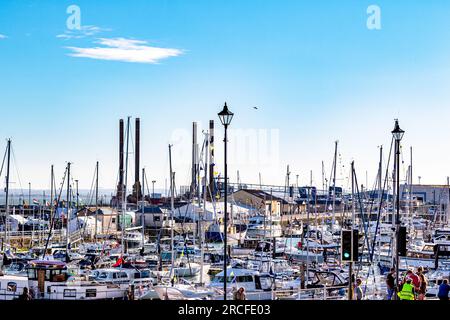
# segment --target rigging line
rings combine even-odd
[[[91,182],[90,190],[89,191],[88,196],[88,200],[89,206],[90,206],[94,205],[92,203],[94,195],[94,190],[93,192],[95,180],[96,180],[97,167],[95,164],[95,167],[93,175]]]
[[[22,185],[18,168],[18,163],[16,159],[13,145],[11,144],[10,146],[13,159],[14,166],[16,170],[17,176],[18,179],[21,192],[21,195],[24,199],[24,191]],[[30,205],[29,203],[28,205]]]
[[[335,166],[336,158],[337,157],[333,156],[333,160],[330,172],[330,176],[329,181],[331,185],[332,182],[334,168]],[[325,212],[328,211],[329,192],[329,190],[325,190],[326,192],[327,198],[326,196],[325,204],[324,208]],[[335,190],[333,187],[333,198],[335,198]],[[334,179],[333,184],[334,187],[336,183],[336,179]],[[331,187],[329,184],[329,188]]]
[[[144,177],[147,189],[147,192],[150,196],[149,182],[148,184],[147,174],[147,170],[145,170],[144,173]],[[151,197],[155,196],[152,193]],[[144,191],[145,193],[145,190]]]
[[[359,189],[357,180],[357,176],[354,168],[354,176],[356,189],[358,200],[360,207],[360,213],[363,221],[362,222],[364,229],[364,236],[367,244],[367,248],[370,252],[370,244],[368,236],[368,227],[365,220],[365,216],[363,211],[363,207],[362,203]],[[361,257],[358,261],[362,262],[362,254]],[[364,242],[363,244],[363,251],[364,249]],[[362,267],[361,264],[360,267]],[[359,268],[358,271],[359,273]]]
[[[65,172],[64,171],[63,181],[62,181],[57,200],[56,205],[56,210],[54,210],[53,215],[51,220],[52,222],[50,225],[49,233],[47,238],[43,255],[43,259],[45,258],[47,251],[48,246],[52,233],[55,222],[55,216],[57,212],[61,198],[63,190],[64,184],[68,171],[68,167],[67,165]],[[63,228],[59,229],[62,230],[62,229]]]
[[[96,175],[97,167],[96,165],[95,167],[93,177],[91,184],[90,190],[88,196],[89,207],[90,206],[92,206],[93,188],[94,183]],[[83,226],[83,231],[82,233],[83,237],[84,237],[87,224],[87,213],[88,209],[86,205],[84,207],[85,216],[85,220],[86,220]]]
[[[373,261],[374,250],[377,236],[378,232],[379,224],[381,216],[381,209],[383,205],[385,192],[387,183],[389,178],[389,168],[392,150],[394,139],[392,136],[390,149],[387,163],[385,173],[385,178],[384,180],[383,187],[381,195],[381,199],[378,210],[377,221],[375,230],[374,235],[374,239],[372,245],[372,251],[370,254],[370,260]],[[387,194],[387,197],[389,197],[389,194]]]
[[[3,158],[2,165],[0,171],[0,177],[3,171],[5,160],[7,155],[8,147],[8,145],[5,150],[4,156]]]

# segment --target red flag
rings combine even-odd
[[[124,261],[122,257],[120,257],[113,266],[114,267],[118,267],[124,263]]]

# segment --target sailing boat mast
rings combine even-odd
[[[50,223],[50,227],[53,223],[53,215],[54,205],[54,201],[53,197],[54,197],[53,191],[54,183],[54,167],[55,166],[51,165],[51,173],[50,190],[50,219],[49,217]]]
[[[207,189],[208,187],[208,160],[209,140],[209,136],[208,132],[205,132],[205,152],[204,175],[204,179],[203,202],[203,210],[202,214],[200,218],[200,242],[201,258],[200,265],[201,263],[200,276],[200,283],[202,286],[203,282],[204,256],[204,238],[203,223],[204,215],[206,212]],[[239,170],[238,172],[238,177],[239,175]],[[239,182],[239,177],[238,180]]]
[[[96,190],[95,201],[96,205],[95,222],[95,239],[97,239],[98,233],[98,213],[99,209],[98,204],[98,183],[99,167],[99,163],[97,160],[96,165]],[[77,198],[78,196],[78,189],[77,191]]]
[[[122,212],[121,237],[121,245],[122,257],[124,253],[125,252],[124,247],[124,241],[125,219],[126,206],[127,198],[127,181],[128,165],[129,143],[129,138],[130,120],[131,116],[127,116],[127,131],[126,152],[125,171],[124,190],[123,188],[122,201]]]
[[[174,266],[174,225],[173,221],[174,207],[174,175],[172,169],[172,164],[171,149],[172,145],[169,144],[169,157],[170,177],[170,182],[171,202],[170,220],[171,232],[171,267],[170,276],[172,275],[172,271]]]
[[[446,222],[447,224],[450,219],[450,177],[447,176],[447,184],[448,194],[447,211],[447,217]]]
[[[9,212],[9,189],[10,169],[10,161],[11,139],[8,139],[7,144],[7,167],[6,178],[5,199],[5,216],[4,237],[4,242],[8,242],[8,236],[7,231]],[[3,248],[3,243],[2,246]]]
[[[331,232],[333,232],[333,228],[335,221],[335,208],[336,190],[336,175],[337,159],[337,155],[338,141],[335,141],[335,151],[334,155],[333,172],[333,191],[332,210],[332,227]]]
[[[322,189],[325,193],[326,192],[325,179],[325,172],[324,163],[322,160]]]
[[[145,168],[142,168],[142,186],[141,209],[141,215],[142,235],[142,248],[144,248],[145,238],[145,228],[144,230],[145,224],[144,208],[145,206]],[[139,194],[137,194],[137,199],[139,196]]]
[[[409,204],[408,209],[409,207],[409,213],[412,219],[413,211],[413,199],[412,197],[413,193],[412,188],[413,190],[413,163],[412,165],[413,153],[412,146],[410,146],[410,161],[409,180],[409,185],[410,183],[409,190]]]
[[[68,162],[67,167],[67,208],[66,227],[66,261],[68,261],[69,248],[70,238],[70,229],[69,225],[70,219],[70,209],[71,205],[70,200],[71,202],[70,195],[70,166],[71,164],[72,163]]]
[[[378,178],[378,194],[379,206],[381,206],[382,201],[382,197],[381,190],[383,189],[382,184],[382,161],[383,147],[381,144],[380,149],[379,163]]]

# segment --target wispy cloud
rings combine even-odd
[[[0,39],[4,39],[8,37],[7,36],[2,34],[0,34]]]
[[[81,26],[81,28],[80,29],[70,30],[65,30],[65,32],[56,36],[57,38],[66,39],[76,39],[83,38],[96,35],[97,34],[101,32],[108,31],[112,30],[111,29],[98,27],[98,26],[91,25],[87,25],[85,26]]]
[[[94,59],[120,61],[129,62],[154,64],[158,63],[160,60],[181,55],[184,51],[177,49],[156,47],[147,45],[147,41],[137,40],[122,38],[101,38],[96,42],[103,46],[99,46],[90,48],[70,47],[65,47],[73,51],[68,55],[75,57],[81,57]]]

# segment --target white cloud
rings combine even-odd
[[[159,62],[160,60],[181,55],[184,51],[177,49],[148,46],[146,41],[121,38],[101,38],[96,42],[104,46],[99,46],[91,48],[66,47],[74,52],[68,55],[75,57],[81,57],[94,59],[107,60],[130,62],[155,64]]]
[[[92,25],[85,25],[87,26],[83,26],[79,29],[71,30],[65,30],[65,32],[56,36],[57,38],[66,39],[77,39],[95,35],[101,32],[107,31],[111,30],[106,28],[102,28]]]
[[[4,39],[8,37],[7,36],[2,34],[0,34],[0,39]]]

